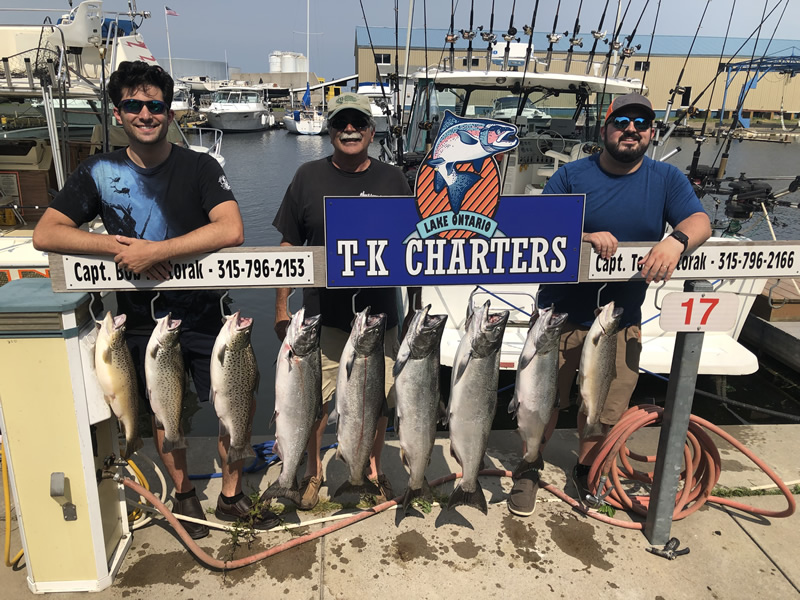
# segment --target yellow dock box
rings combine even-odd
[[[29,587],[34,593],[100,590],[110,586],[131,541],[123,488],[111,479],[97,480],[106,458],[119,455],[117,427],[93,374],[93,349],[90,344],[94,326],[89,310],[90,295],[83,293],[52,293],[50,279],[20,279],[0,287],[0,423],[24,552]]]

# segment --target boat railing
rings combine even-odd
[[[0,80],[0,94],[9,94],[38,93],[43,86],[51,86],[55,87],[63,83],[68,89],[71,83],[70,70],[66,59],[64,35],[59,26],[49,25],[25,26],[32,30],[40,28],[38,45],[11,55],[0,57],[2,64],[2,80]],[[0,37],[11,38],[11,29],[19,30],[19,26],[0,25]],[[47,41],[47,37],[58,32],[61,38],[61,45],[54,47]]]
[[[223,136],[222,130],[214,128],[198,127],[180,128],[186,140],[189,145],[206,147],[208,150],[209,154],[221,154],[221,148]]]

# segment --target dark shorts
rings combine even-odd
[[[210,367],[212,351],[217,336],[188,330],[181,332],[180,342],[184,361],[185,368],[191,376],[199,401],[204,402],[210,399]],[[137,377],[140,395],[149,413],[154,414],[146,397],[146,390],[144,365],[147,346],[150,336],[128,333],[125,338],[131,352]]]

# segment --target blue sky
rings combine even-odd
[[[274,50],[306,52],[306,11],[304,1],[248,0],[169,0],[166,5],[180,14],[169,18],[169,31],[173,58],[192,58],[222,61],[227,56],[229,64],[246,72],[268,72],[268,55]],[[354,32],[356,26],[365,24],[359,0],[311,0],[310,68],[328,79],[352,74],[354,69]],[[693,36],[698,25],[705,0],[662,0],[657,33]],[[156,57],[167,57],[164,9],[165,3],[137,0],[137,9],[150,11],[154,15],[143,24],[141,32]],[[731,28],[731,36],[746,38],[760,20],[764,4],[763,0],[738,0]],[[699,35],[724,36],[733,0],[712,0]],[[395,26],[394,0],[363,0],[367,26]],[[428,28],[448,28],[450,24],[450,0],[426,0]],[[581,15],[581,31],[585,41],[598,25],[605,0],[584,0]],[[800,22],[800,2],[792,0],[776,32],[776,38],[799,39],[795,25]],[[25,5],[31,8],[54,8],[53,17],[70,9],[67,0],[0,0],[0,8],[11,8]],[[557,30],[562,33],[573,28],[579,0],[562,0]],[[544,32],[552,30],[556,1],[541,0],[535,30]],[[495,33],[507,30],[514,0],[495,0]],[[658,0],[651,0],[638,29],[636,42],[644,43],[652,31]],[[47,13],[0,12],[0,23],[40,23]],[[519,30],[531,21],[534,0],[517,0],[514,24]],[[475,27],[482,25],[488,29],[492,0],[474,0]],[[470,0],[455,1],[455,30],[465,29],[469,26]],[[645,0],[632,0],[622,34],[632,30],[645,4]],[[779,7],[767,22],[762,37],[771,36],[786,1],[781,0]],[[104,11],[126,11],[128,3],[123,0],[104,0]],[[423,0],[415,0],[414,28],[423,28]],[[401,29],[407,25],[409,1],[399,0],[399,22]],[[612,29],[618,0],[611,0],[603,29]],[[769,10],[780,0],[768,0]],[[436,40],[433,47],[441,47],[442,40]],[[622,11],[629,1],[622,0]]]

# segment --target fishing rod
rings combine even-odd
[[[502,67],[502,71],[506,71],[508,68],[508,64],[510,48],[510,43],[514,40],[517,33],[517,29],[513,25],[515,10],[516,0],[512,4],[512,8],[508,31],[504,34],[501,35],[506,43]]]
[[[623,15],[614,31],[614,35],[609,43],[609,48],[600,70],[605,73],[605,77],[608,77],[608,74],[612,55],[623,45],[618,41],[621,31],[623,25],[629,9],[631,5],[632,0],[629,0]]]
[[[527,46],[523,74],[516,115],[518,118],[522,113],[523,107],[527,96],[524,92],[524,87],[529,63],[532,51],[532,42],[539,4],[539,0],[536,0],[532,15],[531,26],[525,25],[523,27],[524,33],[530,37]]]
[[[642,77],[642,81],[640,89],[640,93],[643,93],[646,76],[649,71],[650,59],[655,35],[660,13],[661,0],[658,0],[656,15],[653,25],[651,36],[650,47],[649,45],[647,56],[642,68],[643,73]]]
[[[769,0],[765,0],[761,23],[759,25],[750,62],[740,98],[736,108],[731,126],[726,135],[726,142],[724,150],[716,176],[717,180],[722,180],[724,176],[728,161],[730,148],[733,141],[733,132],[739,122],[739,117],[748,93],[752,87],[752,83],[749,79],[750,71],[752,65],[753,64],[762,26],[772,13],[780,4],[781,0],[778,1],[768,16],[767,11]],[[776,24],[775,29],[763,53],[762,58],[766,57],[768,51],[775,34],[788,5],[788,0],[786,0],[786,4],[780,18]],[[753,82],[759,73],[756,72]],[[719,156],[719,152],[714,162],[714,164]]]
[[[580,0],[578,11],[577,13],[572,35],[569,40],[570,45],[567,54],[565,72],[569,72],[572,60],[573,59],[574,47],[577,46],[582,48],[583,46],[582,38],[577,37],[580,31],[580,24],[579,22],[582,5],[583,0]]]
[[[552,31],[547,37],[549,42],[546,58],[546,71],[550,71],[552,55],[553,53],[554,44],[558,42],[562,36],[562,35],[556,32],[560,9],[561,0],[558,0]]]
[[[585,74],[588,75],[591,69],[599,40],[605,38],[607,31],[602,30],[610,0],[606,0],[606,1],[597,30],[592,30],[591,34],[594,39],[593,45],[589,54],[586,65]]]
[[[701,27],[710,4],[711,0],[707,0],[695,33],[691,43],[675,85],[670,91],[670,97],[667,104],[664,118],[662,122],[663,124],[667,123],[670,117],[671,110],[675,100],[676,95],[685,93],[685,89],[681,85],[681,81],[683,77],[690,57]],[[660,142],[661,127],[657,127],[652,145],[651,154],[651,158],[655,159],[656,152]],[[664,139],[668,138],[667,134]]]
[[[454,45],[458,37],[454,31],[454,10],[455,12],[454,0],[451,0],[451,5],[450,28],[448,32],[445,37],[445,44],[450,44],[450,71],[452,72],[454,69],[455,53],[454,49]]]
[[[471,0],[469,30],[460,30],[462,38],[468,40],[467,61],[467,71],[471,71],[473,47],[473,40],[477,33],[473,30],[474,16],[474,0]]]
[[[487,32],[483,32],[483,26],[479,26],[478,29],[481,33],[482,40],[487,43],[486,66],[486,71],[491,70],[491,59],[493,48],[496,43],[496,36],[493,32],[494,10],[495,1],[493,0],[491,9],[489,31]]]
[[[696,138],[696,147],[692,157],[692,161],[689,170],[689,178],[692,179],[697,177],[699,161],[701,153],[701,149],[702,145],[705,141],[705,135],[707,126],[711,111],[711,105],[718,77],[714,77],[712,88],[707,107],[705,117],[703,121],[699,135]],[[731,26],[737,0],[733,0],[722,48],[720,53],[719,64],[722,64],[725,49]]]
[[[641,49],[641,45],[632,46],[632,42],[634,38],[650,0],[646,0],[643,8],[633,30],[630,35],[626,36],[627,45],[622,51],[622,55],[615,68],[613,78],[618,77],[626,58],[629,58],[635,54],[635,52]]]

